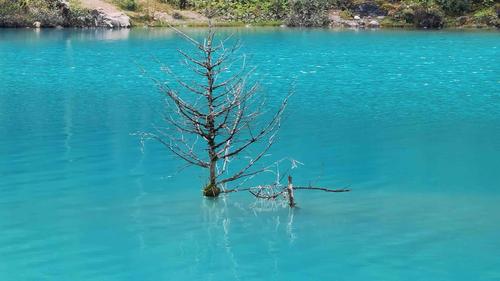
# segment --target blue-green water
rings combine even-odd
[[[245,194],[234,194],[225,200],[212,201],[201,198],[200,188],[204,181],[204,172],[190,169],[169,178],[181,164],[154,142],[147,145],[143,154],[133,132],[149,129],[158,120],[162,99],[151,80],[139,70],[144,67],[156,76],[160,67],[153,57],[171,65],[179,60],[174,49],[187,45],[167,30],[135,30],[128,31],[34,30],[0,30],[0,281],[46,280],[145,280],[363,280],[500,280],[500,32],[347,31],[267,29],[247,29],[237,31],[252,64],[258,66],[256,74],[273,107],[295,80],[297,90],[290,104],[277,146],[273,148],[270,160],[290,156],[306,164],[292,173],[297,183],[336,187],[351,185],[352,193],[332,194],[297,192],[300,208],[292,210],[259,211],[252,207],[253,199]]]

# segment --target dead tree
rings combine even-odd
[[[204,196],[217,197],[225,184],[253,176],[265,170],[265,168],[256,168],[255,164],[264,157],[276,140],[276,136],[290,93],[286,96],[274,112],[264,112],[264,100],[259,93],[257,83],[249,83],[249,76],[253,71],[245,66],[245,57],[236,55],[240,46],[239,41],[226,48],[229,37],[217,41],[215,32],[211,24],[205,37],[202,42],[174,28],[183,37],[194,46],[194,55],[178,49],[184,63],[198,79],[191,80],[179,77],[168,67],[162,67],[176,83],[176,87],[171,83],[157,82],[167,101],[167,113],[164,118],[166,127],[157,127],[154,133],[141,133],[142,139],[155,139],[187,164],[200,167],[208,170],[208,179],[203,191]],[[228,164],[235,159],[239,159],[235,169],[230,169]],[[258,150],[251,155],[247,153],[250,147],[256,148],[258,143]]]
[[[253,187],[247,188],[241,188],[229,189],[224,191],[225,193],[229,193],[247,191],[251,194],[256,198],[260,200],[264,200],[276,202],[281,203],[282,206],[287,205],[292,208],[296,206],[294,191],[297,190],[311,190],[328,192],[339,193],[344,192],[348,192],[351,190],[348,188],[333,189],[321,187],[305,186],[294,186],[292,182],[292,177],[288,175],[288,181],[286,185],[283,185],[278,181],[273,184],[269,185],[261,185]]]
[[[156,132],[148,133],[139,133],[142,143],[148,139],[155,139],[189,166],[197,166],[207,170],[208,178],[202,194],[209,197],[217,197],[221,193],[231,193],[241,191],[248,191],[258,199],[271,200],[280,199],[291,207],[295,206],[294,190],[319,190],[329,192],[346,192],[350,189],[332,189],[308,186],[309,187],[293,186],[291,176],[289,176],[287,185],[280,184],[279,169],[276,182],[270,185],[260,185],[256,187],[225,189],[226,184],[239,180],[243,181],[268,170],[270,166],[257,167],[256,164],[264,157],[275,142],[278,129],[291,92],[286,95],[274,112],[264,112],[265,99],[259,93],[257,84],[248,82],[253,69],[247,69],[244,56],[238,56],[239,41],[226,48],[230,36],[217,41],[215,31],[209,23],[209,29],[202,42],[175,28],[172,28],[194,46],[195,54],[190,54],[182,50],[178,50],[184,64],[197,79],[187,79],[179,76],[166,66],[161,68],[176,82],[172,83],[155,80],[160,89],[166,95],[166,113],[164,117],[165,126],[156,127]],[[228,166],[235,159],[239,160],[233,169]],[[292,168],[298,162],[292,159]],[[272,164],[277,166],[281,160]],[[256,148],[250,154],[250,148]],[[234,66],[241,62],[239,67]]]

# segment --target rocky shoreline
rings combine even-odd
[[[340,16],[341,11],[336,10],[330,12],[329,16],[330,22],[330,27],[337,28],[354,28],[352,29],[361,28],[378,28],[381,26],[380,21],[386,17],[383,15],[367,15],[363,17],[359,15],[354,16],[352,19],[344,19]]]
[[[265,19],[232,17],[230,13],[215,16],[217,23],[224,26],[232,26],[251,25],[255,26],[268,25],[298,27],[316,27],[347,28],[352,29],[396,27],[433,29],[440,28],[500,28],[500,22],[498,18],[499,9],[496,15],[487,17],[482,21],[473,20],[470,16],[461,16],[453,19],[453,24],[450,24],[450,18],[446,18],[435,10],[417,5],[400,5],[391,9],[385,8],[373,1],[363,1],[351,6],[349,10],[343,9],[331,9],[325,10],[318,6],[300,6],[289,15],[277,13]],[[194,26],[202,26],[206,24],[207,18],[198,12],[191,10],[183,10],[153,11],[150,15],[139,12],[128,13],[132,18],[110,3],[99,0],[93,0],[70,2],[72,0],[43,0],[45,6],[41,7],[34,5],[21,5],[14,1],[6,0],[0,0],[0,27],[31,27],[35,28],[50,27],[108,28],[129,28],[133,26],[164,26],[169,25]],[[81,7],[78,3],[87,3],[93,4]],[[268,19],[277,18],[274,21]]]
[[[78,9],[71,7],[70,3],[65,0],[50,0],[49,4],[45,7],[22,7],[15,13],[4,15],[0,15],[0,27],[32,27],[36,28],[49,27],[86,27],[90,28],[94,27],[111,28],[131,28],[130,18],[124,13],[120,12],[116,13],[111,13],[101,8],[93,9]]]
[[[97,8],[99,9],[91,10],[89,12],[89,16],[83,19],[87,22],[91,22],[90,27],[97,27],[118,28],[131,28],[130,18],[126,14],[122,13],[108,13],[103,9]],[[88,27],[90,25],[84,25]]]

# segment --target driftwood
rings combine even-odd
[[[343,192],[347,192],[351,191],[350,189],[346,188],[336,189],[332,189],[320,187],[295,187],[292,189],[297,190],[316,190],[328,192],[338,192],[336,193]]]
[[[277,184],[269,185],[265,186],[261,186],[242,188],[228,189],[221,192],[227,194],[237,192],[247,191],[255,197],[259,199],[270,200],[275,200],[279,198],[284,198],[288,203],[289,207],[295,207],[296,205],[294,190],[312,190],[328,192],[336,193],[347,192],[352,191],[348,188],[332,189],[323,187],[303,186],[293,186],[292,179],[291,175],[288,178],[288,184],[284,186]]]

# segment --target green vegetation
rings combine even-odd
[[[428,28],[436,28],[458,26],[493,26],[500,27],[499,15],[500,5],[494,0],[188,0],[162,0],[174,8],[184,9],[186,8],[202,12],[208,9],[215,12],[215,17],[222,21],[229,22],[259,23],[264,22],[280,22],[292,26],[327,26],[332,22],[328,14],[332,11],[339,11],[340,18],[344,20],[352,20],[355,16],[368,17],[380,20],[383,26]]]
[[[13,27],[20,26],[30,26],[35,22],[49,22],[53,25],[64,25],[64,19],[59,11],[58,3],[56,1],[44,0],[21,0],[17,1],[7,0],[0,0],[0,26],[9,26]]]
[[[0,27],[33,27],[82,26],[88,26],[87,20],[89,12],[82,8],[78,0],[69,0],[67,3],[59,0],[0,0]]]
[[[288,25],[295,26],[303,26],[307,27],[320,26],[324,26],[328,25],[329,21],[328,14],[328,10],[324,8],[327,1],[296,0],[289,3],[289,16],[287,20]]]
[[[331,17],[336,14],[341,21],[353,21],[358,15],[361,19],[376,20],[384,27],[406,27],[429,28],[454,27],[500,27],[500,3],[496,0],[105,0],[115,4],[126,11],[136,25],[147,25],[160,26],[165,25],[165,20],[173,19],[172,24],[185,25],[200,25],[203,21],[203,15],[209,15],[215,18],[219,25],[240,25],[244,24],[304,26],[306,27],[336,25],[340,24]],[[72,25],[66,22],[59,6],[60,0],[0,0],[0,26],[31,26],[36,21],[42,22],[44,26]],[[71,14],[83,13],[78,11],[78,0],[70,0]],[[192,18],[192,13],[185,16],[184,12],[195,11],[201,16]],[[158,13],[163,14],[163,18],[157,17]]]
[[[499,14],[500,8],[499,10],[500,5],[497,5],[495,9],[495,7],[486,8],[476,11],[473,15],[474,21],[479,23],[481,24],[495,26],[500,26]]]
[[[129,11],[133,11],[137,10],[138,6],[136,0],[118,0],[114,1],[121,9]]]
[[[275,20],[282,20],[285,16],[289,9],[288,10],[289,5],[288,0],[268,0],[264,1],[260,0],[236,1],[217,0],[191,0],[189,6],[200,11],[207,10],[214,11],[215,15],[223,20],[228,21],[257,22]]]
[[[391,20],[395,23],[401,25],[412,25],[419,28],[440,28],[444,26],[445,20],[445,15],[442,9],[435,3],[429,1],[428,3],[424,2],[413,2],[406,4],[402,4],[394,7],[389,14]]]

